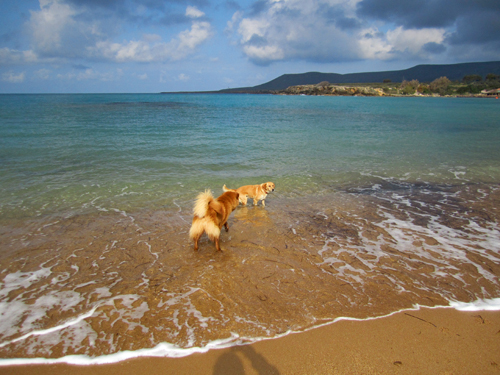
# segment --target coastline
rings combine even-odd
[[[494,98],[498,99],[498,93],[494,94],[487,94],[483,92],[477,94],[467,93],[460,94],[456,93],[423,93],[413,89],[413,93],[404,93],[402,89],[398,89],[395,87],[389,88],[388,86],[382,87],[378,87],[370,85],[341,85],[326,83],[320,83],[315,85],[305,85],[291,86],[284,90],[277,90],[272,94],[281,95],[295,95],[318,96],[360,96],[383,97],[425,97],[436,98],[443,97],[466,98]]]
[[[101,374],[105,375],[146,373],[151,374],[348,374],[356,373],[373,374],[500,374],[500,311],[461,311],[451,308],[422,308],[418,310],[405,310],[383,318],[358,321],[344,320],[307,331],[288,335],[280,338],[261,341],[248,345],[215,350],[180,358],[142,357],[112,364],[81,366],[63,364],[6,366],[1,368],[2,374],[16,375],[33,374]]]

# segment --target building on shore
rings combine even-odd
[[[482,89],[481,94],[489,96],[491,95],[494,96],[498,96],[500,93],[500,88],[496,89],[490,90],[483,90]]]

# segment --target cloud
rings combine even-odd
[[[309,61],[336,61],[356,58],[358,54],[354,47],[356,34],[345,30],[345,22],[341,27],[336,24],[331,4],[326,0],[314,0],[306,1],[291,0],[283,1],[257,2],[247,17],[240,12],[235,14],[228,26],[227,30],[237,30],[239,45],[250,60],[258,64],[268,64],[274,61],[293,60],[297,59]],[[350,2],[342,1],[337,1],[334,7],[344,20],[351,16]]]
[[[190,20],[190,27],[179,32],[166,41],[158,34],[145,33],[141,39],[116,41],[120,27],[120,20],[113,16],[109,18],[101,18],[93,5],[98,6],[93,1],[73,0],[40,0],[40,9],[36,11],[30,11],[31,17],[27,24],[31,37],[32,49],[24,51],[14,50],[7,48],[0,48],[0,65],[27,64],[39,62],[64,62],[73,61],[80,66],[82,61],[137,62],[160,62],[175,61],[183,59],[194,53],[199,46],[212,37],[213,33],[210,23],[201,19],[205,14],[194,6],[188,6],[185,10],[185,18]],[[99,3],[106,3],[107,9],[122,8],[122,2],[113,1]],[[146,4],[156,4],[160,6],[161,2],[150,1]]]
[[[431,42],[434,46],[440,46],[445,37],[445,30],[437,28],[413,29],[404,29],[401,25],[395,29],[387,32],[386,37],[388,42],[392,47],[392,52],[396,54],[401,53],[406,53],[412,56],[419,56],[424,57],[429,52],[429,48],[424,48],[424,46],[428,46]]]
[[[204,16],[205,14],[205,13],[192,6],[188,6],[186,10],[186,16],[190,18],[199,18]]]
[[[101,30],[102,26],[100,22],[96,20],[87,23],[82,17],[83,13],[61,0],[40,0],[40,11],[30,11],[31,17],[28,25],[31,35],[33,48],[37,55],[44,57],[63,57],[68,58],[83,57],[83,47],[101,40],[105,37]]]
[[[25,74],[24,72],[17,74],[16,74],[12,72],[7,72],[2,74],[2,81],[12,83],[20,83],[24,82],[25,78]]]
[[[40,60],[36,53],[32,50],[22,51],[12,49],[4,47],[5,48],[0,48],[0,66],[13,65],[39,62]]]
[[[364,18],[393,23],[405,29],[441,29],[446,28],[448,32],[445,42],[451,45],[478,44],[487,44],[493,42],[500,42],[500,2],[496,0],[483,0],[479,1],[461,0],[454,0],[452,4],[447,0],[419,0],[411,1],[389,0],[362,0],[357,5],[357,15]]]
[[[118,43],[107,40],[98,42],[93,46],[89,46],[86,50],[88,57],[98,60],[103,60],[123,63],[126,62],[140,62],[144,63],[153,62],[176,61],[185,58],[194,52],[196,48],[212,36],[211,25],[207,22],[194,21],[190,29],[181,32],[169,42],[162,42],[160,37],[156,38],[156,42],[151,40],[150,33],[147,40],[128,41],[123,43]]]
[[[416,0],[412,1],[390,0],[258,0],[249,9],[235,12],[226,29],[247,57],[256,64],[266,65],[276,61],[287,61],[300,60],[320,63],[353,61],[365,59],[382,60],[410,59],[419,61],[432,60],[433,56],[445,52],[452,58],[460,60],[464,45],[471,47],[481,44],[489,48],[478,54],[474,60],[489,56],[500,56],[500,0],[483,0],[476,2],[465,0],[455,0],[451,6],[448,0]]]

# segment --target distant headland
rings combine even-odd
[[[297,74],[285,74],[264,84],[252,87],[230,88],[217,91],[205,91],[200,93],[235,93],[260,94],[298,95],[389,96],[421,95],[444,96],[492,96],[497,97],[500,93],[500,61],[492,62],[478,62],[437,65],[419,65],[403,70],[344,74],[312,72]]]

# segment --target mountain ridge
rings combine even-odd
[[[445,76],[452,81],[461,80],[467,75],[480,75],[483,79],[490,73],[500,75],[500,61],[492,61],[488,62],[475,62],[451,64],[422,64],[406,69],[402,70],[371,72],[351,73],[346,74],[313,72],[290,74],[284,74],[270,81],[263,84],[251,87],[230,88],[217,91],[219,93],[252,93],[267,92],[279,90],[283,90],[291,86],[314,84],[326,81],[335,84],[372,83],[387,80],[394,82],[401,82],[405,80],[417,80],[421,82],[431,82],[436,79]]]

